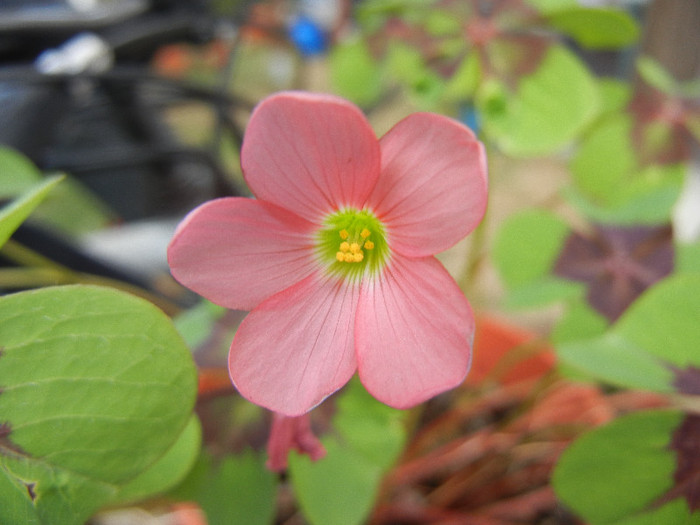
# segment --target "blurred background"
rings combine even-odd
[[[64,283],[103,283],[146,297],[176,319],[202,371],[198,409],[207,456],[196,464],[197,475],[166,497],[133,510],[103,513],[94,524],[165,523],[372,523],[556,524],[585,523],[561,505],[549,486],[550,473],[561,451],[581,432],[627,412],[664,403],[655,396],[613,396],[604,388],[565,385],[552,378],[553,346],[604,333],[647,288],[670,275],[700,270],[700,1],[691,0],[6,0],[0,2],[0,203],[9,202],[46,177],[60,173],[66,177],[0,251],[0,290],[4,293]],[[471,127],[488,148],[490,180],[489,211],[478,231],[439,257],[475,306],[478,324],[474,369],[463,389],[434,401],[419,415],[405,417],[395,440],[385,432],[398,416],[367,407],[377,427],[364,429],[390,441],[386,464],[378,459],[360,502],[347,501],[346,520],[323,513],[323,496],[294,498],[288,478],[261,473],[264,460],[241,456],[241,450],[263,451],[269,420],[235,396],[225,369],[226,348],[243,312],[226,312],[201,300],[171,280],[165,250],[179,220],[200,202],[225,195],[249,196],[238,161],[247,119],[256,103],[273,92],[292,89],[334,93],[352,100],[365,112],[379,137],[410,112],[425,110],[447,114]],[[251,486],[250,513],[231,518],[242,508],[226,506],[228,487]],[[328,434],[337,407],[332,400],[314,412],[316,431]],[[207,478],[213,457],[224,466]],[[297,464],[296,478],[301,485],[306,467]],[[172,502],[197,500],[186,508]]]

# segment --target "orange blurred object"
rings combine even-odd
[[[200,368],[198,375],[198,398],[202,398],[231,393],[235,391],[227,369],[220,367],[213,367],[211,368]]]
[[[517,327],[493,317],[482,316],[476,318],[476,329],[472,362],[472,366],[465,382],[469,385],[477,385],[486,380],[491,379],[505,385],[512,384],[520,381],[538,379],[553,369],[556,359],[553,350],[538,339],[538,335],[527,330]]]

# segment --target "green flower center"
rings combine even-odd
[[[366,210],[347,209],[334,213],[327,217],[322,228],[317,232],[317,253],[332,273],[355,279],[360,277],[367,272],[374,274],[378,273],[384,266],[389,256],[389,248],[386,240],[384,227],[380,220],[370,212]]]

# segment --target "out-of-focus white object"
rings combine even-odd
[[[700,240],[700,156],[696,155],[694,161],[690,164],[684,187],[681,195],[674,209],[673,218],[674,234],[677,239],[682,242],[692,242]]]
[[[74,10],[86,12],[93,10],[99,6],[101,0],[68,0],[68,3]]]
[[[81,33],[70,39],[58,48],[44,51],[36,58],[35,67],[43,74],[75,74],[88,72],[97,73],[107,71],[112,67],[114,59],[113,53],[109,45],[101,38],[93,33]]]
[[[331,31],[336,27],[340,20],[342,12],[342,0],[300,0],[299,13],[305,16],[312,20],[326,31]]]
[[[163,219],[160,220],[137,221],[91,233],[80,239],[81,250],[98,260],[102,261],[111,266],[148,279],[168,271],[167,256],[167,247],[180,219]]]
[[[126,20],[146,11],[149,7],[149,2],[145,0],[67,0],[63,2],[34,2],[27,0],[20,8],[15,5],[6,6],[0,1],[0,31],[11,30],[22,30],[48,28],[55,29],[59,28],[80,29],[85,29],[105,26]]]

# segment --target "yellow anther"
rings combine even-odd
[[[371,234],[371,232],[367,229],[365,228],[361,231],[360,236],[364,239],[368,238]]]
[[[345,253],[344,256],[344,261],[347,262],[354,262],[354,255],[356,254],[349,253]]]
[[[351,245],[347,242],[342,242],[340,245],[340,251],[342,252],[346,252],[350,251],[351,247]]]
[[[336,259],[341,262],[344,261],[345,257],[344,258],[345,254],[343,252],[339,251],[336,254]]]
[[[358,253],[353,254],[353,262],[361,262],[363,259],[364,258],[362,253],[360,252]]]
[[[360,252],[360,246],[358,243],[354,242],[350,244],[349,248],[352,253],[356,254]]]
[[[364,243],[364,247],[365,249],[372,250],[374,247],[375,246],[373,242],[368,240]]]
[[[344,240],[348,239],[349,235],[348,231],[344,229],[339,232],[339,236]]]

